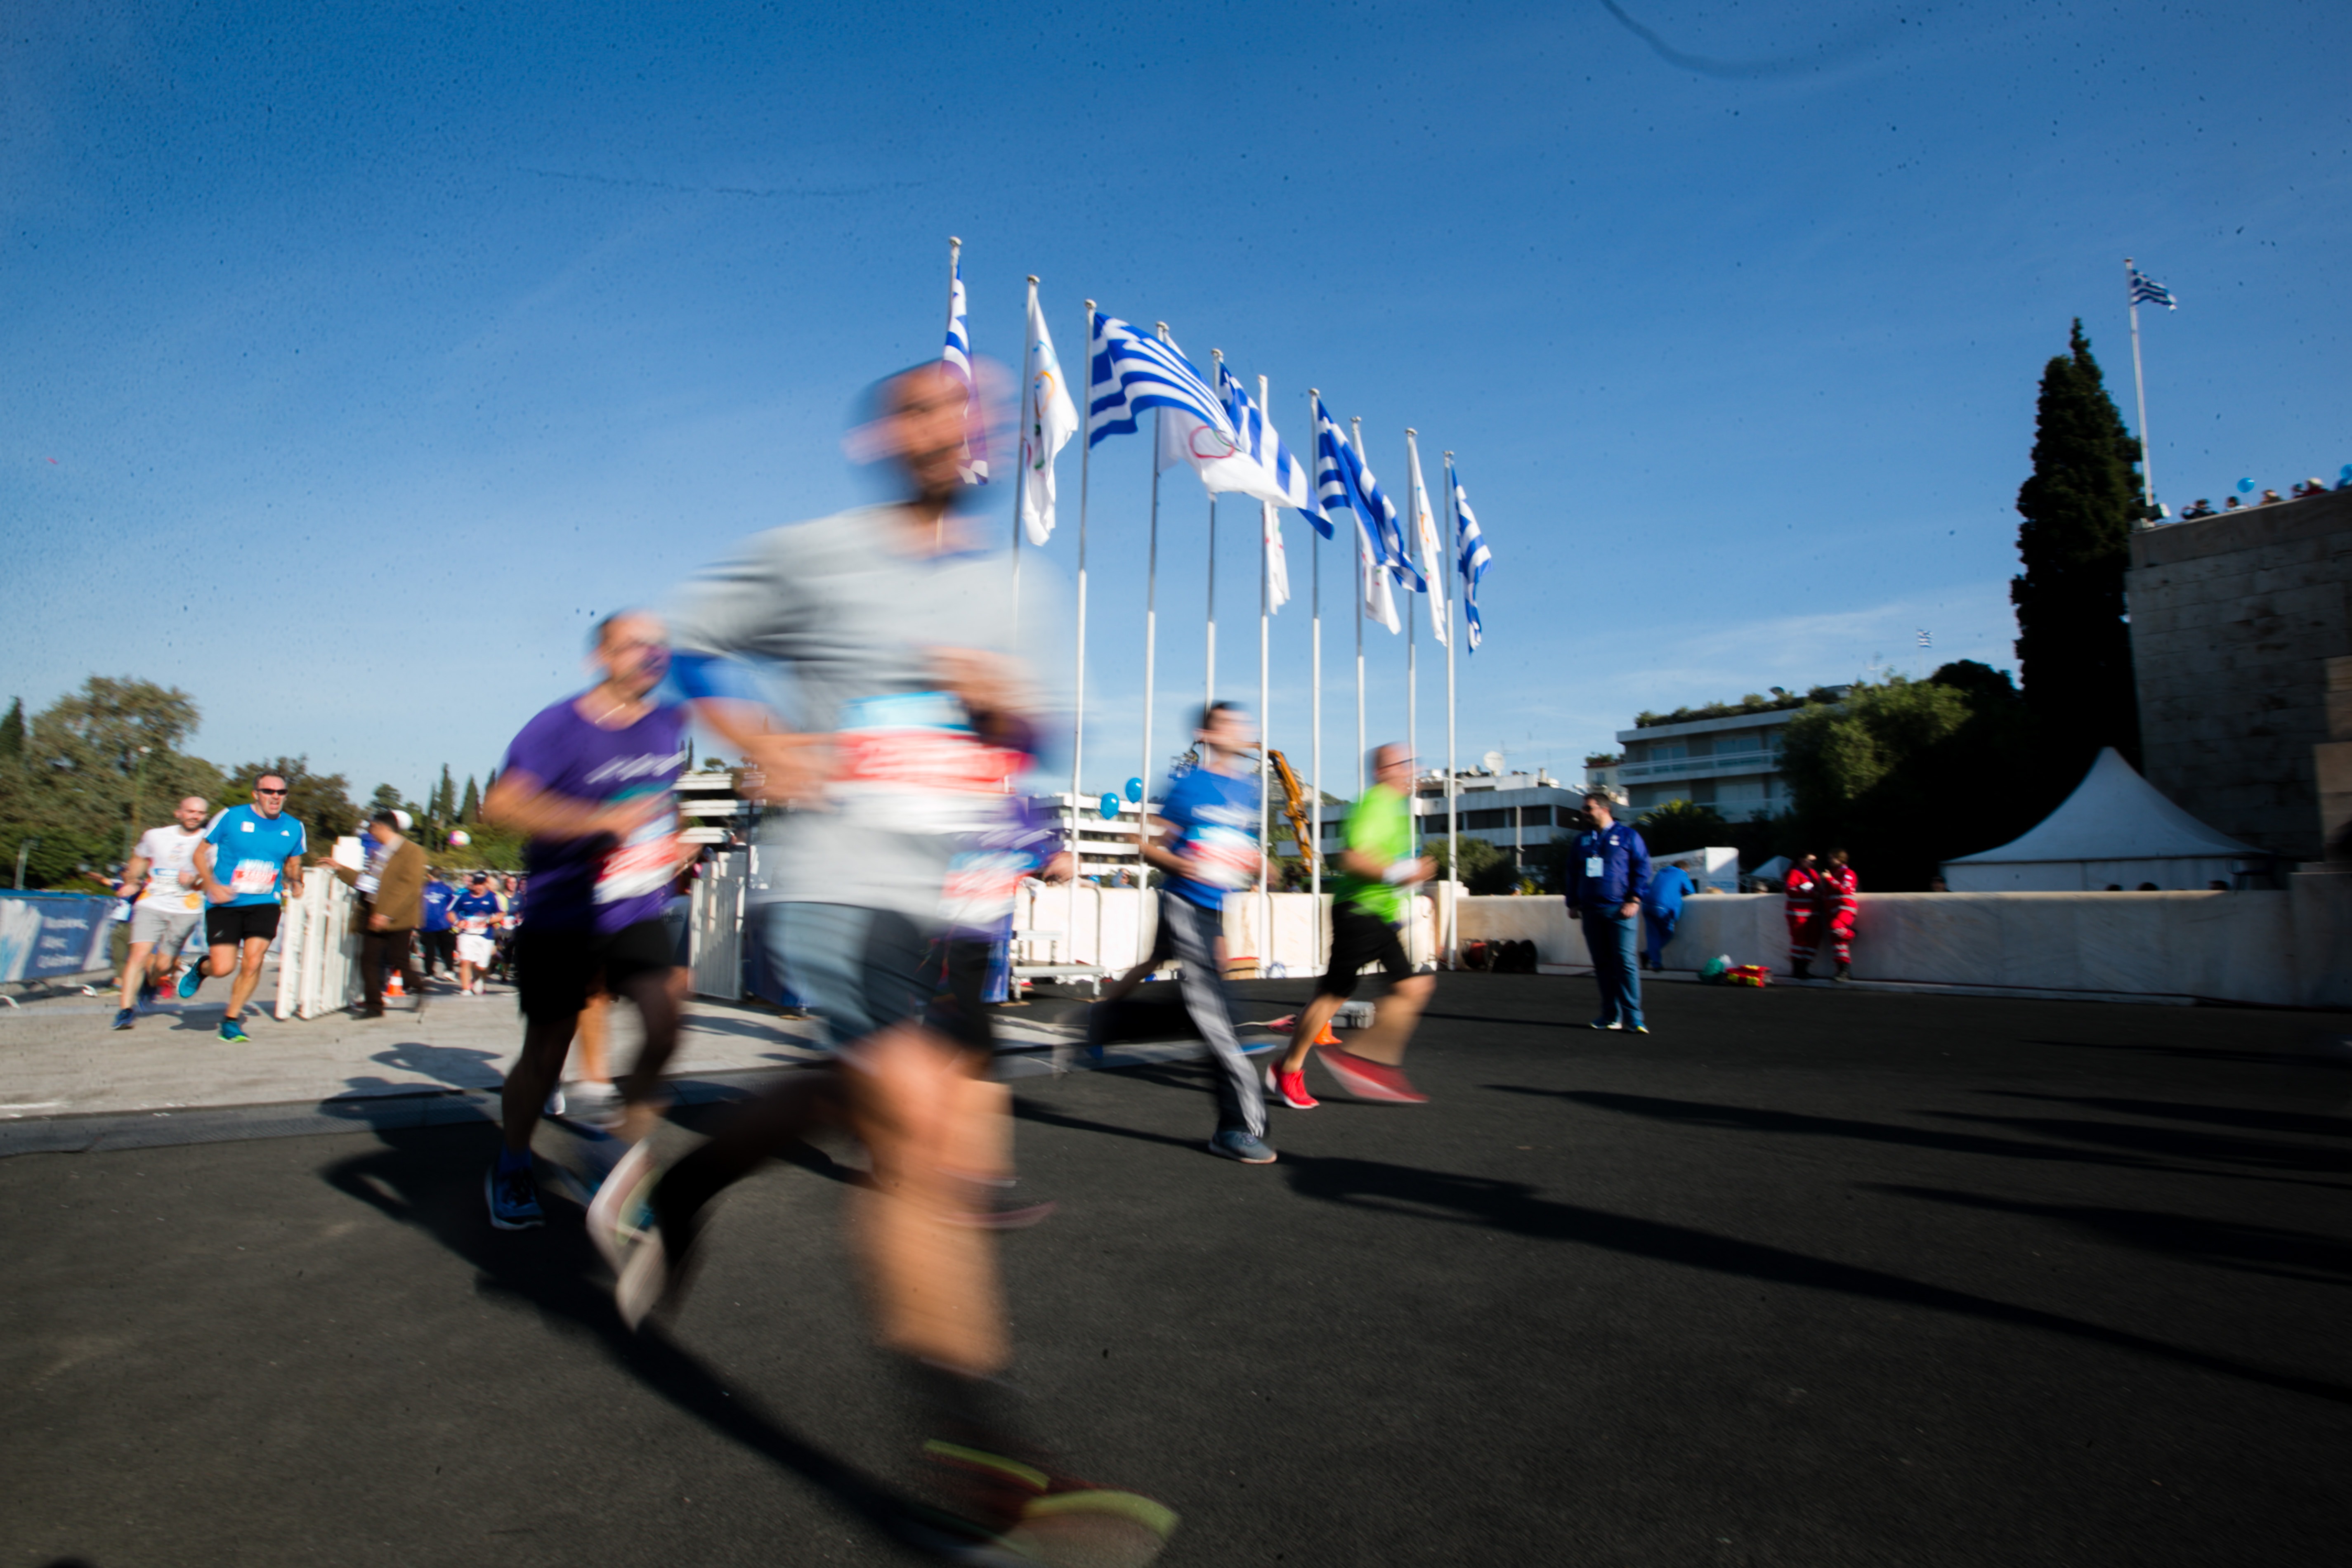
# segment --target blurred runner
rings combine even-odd
[[[265,953],[277,934],[280,917],[280,890],[297,899],[303,893],[302,858],[309,846],[304,824],[284,813],[289,786],[282,775],[266,772],[256,780],[251,804],[224,810],[195,851],[195,864],[208,907],[205,913],[210,973],[215,977],[236,977],[218,1033],[223,1041],[240,1044],[249,1039],[240,1025],[243,1009],[258,984]],[[207,971],[202,961],[184,974],[177,992],[184,1000],[194,996]]]
[[[1220,1120],[1209,1145],[1211,1152],[1244,1163],[1271,1164],[1277,1156],[1263,1141],[1266,1121],[1262,1089],[1234,1030],[1219,956],[1224,894],[1251,885],[1265,868],[1255,835],[1259,811],[1258,786],[1246,755],[1258,743],[1255,726],[1238,704],[1218,701],[1202,708],[1196,731],[1201,764],[1170,782],[1158,814],[1149,819],[1141,852],[1146,861],[1166,874],[1158,904],[1160,924],[1179,965],[1182,1002],[1212,1054]]]
[[[133,1027],[139,1005],[167,983],[183,947],[203,918],[204,900],[194,855],[205,837],[204,825],[209,804],[198,796],[182,798],[174,810],[174,826],[149,829],[142,836],[123,873],[123,890],[137,892],[130,929],[130,944],[121,976],[121,1004],[111,1026],[119,1030]]]
[[[422,962],[427,978],[437,973],[455,978],[456,973],[456,932],[448,913],[458,894],[437,868],[432,870],[421,894],[425,920],[420,933]]]
[[[1325,1046],[1318,1058],[1349,1093],[1359,1099],[1405,1103],[1426,1101],[1401,1071],[1403,1051],[1433,989],[1433,976],[1415,973],[1400,939],[1400,927],[1410,908],[1411,885],[1428,880],[1435,872],[1433,861],[1411,854],[1410,792],[1414,760],[1406,747],[1391,743],[1376,749],[1372,761],[1373,782],[1347,815],[1337,870],[1329,962],[1314,996],[1298,1016],[1289,1051],[1267,1071],[1267,1087],[1293,1109],[1310,1109],[1318,1103],[1306,1089],[1304,1065],[1313,1042],[1357,987],[1364,965],[1380,963],[1391,989],[1376,1010],[1374,1027],[1356,1037],[1353,1048]]]
[[[584,1005],[601,970],[604,989],[635,1004],[644,1023],[645,1045],[621,1088],[626,1104],[618,1131],[632,1142],[651,1129],[660,1074],[675,1046],[678,1014],[669,985],[671,942],[661,917],[680,854],[671,785],[684,768],[685,710],[655,700],[670,662],[664,627],[650,615],[628,611],[600,624],[591,656],[604,677],[591,690],[543,709],[515,738],[482,807],[485,819],[530,835],[526,849],[531,901],[529,922],[517,934],[520,1001],[526,1023],[522,1049],[501,1091],[505,1147],[484,1180],[491,1223],[502,1230],[534,1226],[543,1220],[532,1172],[531,1135],[560,1079]]]
[[[767,816],[755,931],[792,994],[826,1025],[836,1057],[830,1067],[791,1074],[665,1173],[642,1144],[614,1173],[590,1211],[591,1234],[614,1267],[619,1311],[629,1324],[681,1291],[684,1269],[712,1198],[819,1124],[845,1125],[870,1152],[872,1184],[853,1196],[877,1333],[919,1403],[923,1457],[946,1494],[945,1507],[902,1519],[905,1534],[929,1549],[972,1561],[1142,1563],[1159,1552],[1174,1517],[1155,1502],[1059,1476],[1019,1428],[1012,1392],[998,1381],[1012,1350],[989,1228],[974,1225],[970,1184],[956,1173],[1003,1134],[1003,1091],[974,1075],[983,1058],[925,1025],[924,973],[951,857],[986,826],[1034,744],[1030,703],[1003,647],[1011,593],[1008,563],[975,547],[954,515],[970,401],[965,383],[934,364],[879,383],[869,416],[850,437],[853,458],[885,466],[906,500],[768,531],[688,584],[673,616],[679,677],[702,718],[759,770],[764,797],[793,807]],[[788,731],[755,699],[742,658],[789,667],[803,727]]]
[[[450,904],[450,917],[457,931],[456,944],[460,994],[481,995],[484,989],[483,976],[493,960],[501,907],[486,872],[473,872],[465,889]]]

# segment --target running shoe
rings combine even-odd
[[[249,1037],[242,1027],[240,1020],[225,1016],[218,1028],[218,1038],[225,1043],[249,1043]]]
[[[552,1118],[564,1116],[567,1107],[567,1100],[560,1084],[549,1093],[543,1106],[543,1115]]]
[[[203,978],[203,964],[201,961],[188,965],[180,977],[175,989],[177,996],[184,1001],[194,996]]]
[[[1615,1021],[1592,1020],[1586,1026],[1589,1029],[1615,1031],[1622,1029],[1622,1025]]]
[[[511,1231],[540,1226],[545,1219],[531,1171],[528,1163],[508,1169],[496,1161],[485,1174],[485,1194],[491,1223],[496,1228]]]
[[[120,1008],[114,1016],[111,1026],[113,1030],[127,1030],[132,1027],[137,1015],[136,1006]]]
[[[1034,1463],[971,1444],[934,1439],[924,1444],[924,1458],[943,1473],[956,1498],[956,1512],[911,1504],[897,1521],[899,1533],[912,1543],[953,1562],[994,1564],[1082,1564],[1088,1568],[1141,1568],[1161,1553],[1180,1520],[1174,1511],[1147,1496],[1055,1473]]]
[[[1323,1065],[1351,1096],[1360,1100],[1392,1103],[1425,1103],[1428,1097],[1415,1089],[1400,1068],[1362,1057],[1340,1047],[1321,1047],[1317,1053]]]
[[[1634,1025],[1627,1027],[1626,1031],[1633,1034],[1647,1036],[1650,1032],[1645,1025]]]
[[[158,988],[151,974],[141,981],[134,1000],[134,1008],[152,1005],[155,998]]]
[[[1266,1091],[1292,1109],[1313,1109],[1320,1103],[1307,1090],[1303,1068],[1293,1072],[1280,1072],[1276,1064],[1269,1063],[1265,1069],[1264,1079]]]
[[[1235,1128],[1218,1131],[1207,1145],[1211,1152],[1243,1163],[1264,1164],[1275,1163],[1277,1157],[1276,1152],[1259,1139],[1242,1129]]]
[[[660,1173],[647,1141],[630,1146],[595,1188],[585,1215],[588,1235],[619,1281],[627,1275],[632,1253],[654,1230],[649,1199]],[[633,1317],[624,1314],[632,1328],[643,1315],[642,1310]]]

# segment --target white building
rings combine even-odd
[[[1628,809],[1637,812],[1676,800],[1711,806],[1728,822],[1769,818],[1788,810],[1790,803],[1780,764],[1781,740],[1787,725],[1801,709],[1792,705],[1747,709],[1724,715],[1642,725],[1616,732],[1622,749],[1621,761],[1607,770],[1624,792]],[[1823,695],[1843,697],[1845,687],[1829,689]]]

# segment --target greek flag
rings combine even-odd
[[[2135,305],[2144,303],[2163,306],[2168,309],[2178,309],[2174,298],[2165,287],[2143,274],[2127,260],[2128,289],[2130,304]]]
[[[941,363],[963,384],[969,398],[975,386],[968,334],[966,289],[961,277],[960,249],[951,252],[950,310]],[[966,485],[986,485],[989,474],[984,426],[978,415],[977,398],[967,403],[974,416],[968,420],[964,456],[958,468]]]
[[[1221,362],[1218,365],[1219,390],[1242,451],[1260,464],[1272,477],[1275,494],[1262,497],[1311,514],[1314,509],[1305,468],[1288,452],[1278,435],[1243,385]]]
[[[1482,623],[1476,597],[1479,585],[1492,558],[1449,454],[1446,462],[1446,482],[1454,500],[1457,522],[1458,567],[1464,582],[1464,615],[1466,646],[1474,653],[1482,642]]]
[[[1128,323],[1097,310],[1092,315],[1087,438],[1089,447],[1109,436],[1136,433],[1140,412],[1163,407],[1187,415],[1226,438],[1228,451],[1239,446],[1239,439],[1223,403],[1173,342],[1139,334]]]
[[[1318,435],[1318,502],[1324,520],[1317,524],[1327,538],[1331,536],[1330,513],[1336,510],[1352,511],[1365,540],[1367,555],[1415,592],[1427,593],[1427,585],[1412,563],[1395,509],[1318,396],[1313,402]]]

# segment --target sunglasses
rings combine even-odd
[[[289,793],[285,789],[262,789],[257,788],[254,793],[260,795],[278,796],[284,796]]]

